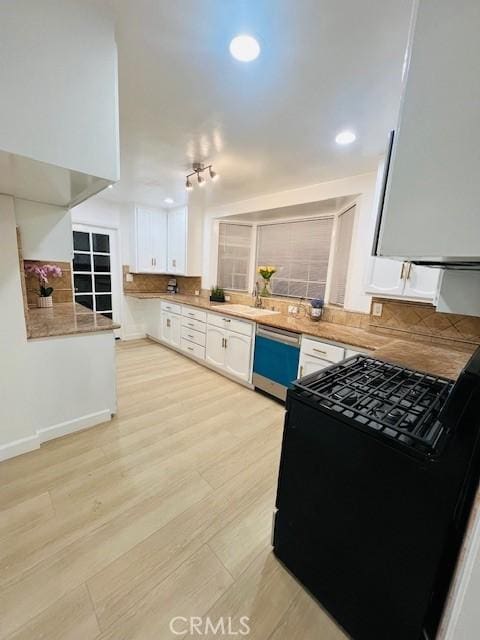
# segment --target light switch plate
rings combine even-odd
[[[372,307],[372,315],[378,317],[382,316],[383,306],[383,304],[381,303],[374,303]]]
[[[129,273],[128,273],[126,275],[126,282],[131,282],[129,283],[133,282],[133,274]]]
[[[228,302],[230,302],[231,299],[229,295],[225,295],[224,298],[225,296],[225,301]]]

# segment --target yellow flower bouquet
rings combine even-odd
[[[270,296],[271,294],[269,287],[271,278],[275,274],[277,270],[275,266],[270,265],[266,266],[259,266],[256,271],[263,277],[264,283],[262,290],[260,293],[261,296]]]

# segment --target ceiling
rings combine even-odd
[[[216,205],[374,170],[385,148],[389,130],[394,126],[399,102],[402,67],[411,7],[411,0],[201,0],[103,0],[111,5],[116,21],[119,67],[121,179],[104,197],[161,206],[165,197],[172,197],[177,205],[186,202],[185,177],[193,161],[211,162],[221,175],[219,182],[205,186],[207,201]],[[258,38],[262,49],[258,59],[250,63],[235,62],[227,49],[232,36],[245,31]],[[348,127],[356,131],[357,141],[343,148],[333,141],[337,132]]]

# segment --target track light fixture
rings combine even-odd
[[[213,170],[212,165],[205,165],[196,161],[192,166],[193,171],[186,176],[186,180],[185,187],[187,191],[191,191],[193,189],[193,185],[190,179],[192,176],[196,176],[198,184],[201,188],[204,186],[206,182],[203,173],[206,171],[208,171],[211,180],[214,181],[218,180],[219,174]]]

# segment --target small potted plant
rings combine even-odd
[[[259,266],[257,269],[258,273],[262,276],[264,282],[263,287],[259,295],[263,297],[268,297],[272,295],[270,288],[270,281],[272,277],[277,271],[276,266]]]
[[[37,306],[41,308],[53,307],[52,294],[54,289],[50,286],[48,286],[49,278],[57,278],[62,276],[62,269],[56,265],[44,264],[46,265],[39,265],[31,263],[25,263],[24,268],[26,276],[32,276],[38,280],[38,293]]]
[[[324,304],[324,300],[320,298],[316,298],[311,300],[310,318],[315,321],[320,320],[323,310]]]
[[[224,289],[219,287],[217,285],[211,287],[210,301],[215,302],[225,302],[225,300]]]

